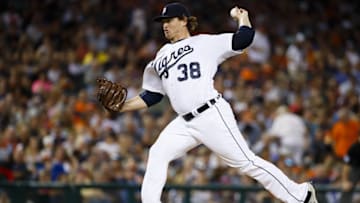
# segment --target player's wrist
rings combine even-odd
[[[247,26],[251,28],[252,27],[250,21],[248,17],[240,17],[238,20],[238,27],[245,26]]]

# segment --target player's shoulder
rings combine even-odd
[[[171,45],[171,43],[166,43],[162,45],[157,52],[157,56],[158,55],[167,50]]]
[[[148,62],[144,68],[144,70],[153,68],[154,66],[154,60],[152,60]]]
[[[194,35],[193,34],[192,39],[205,39],[210,38],[214,35],[212,34],[203,33],[201,34]]]
[[[212,41],[212,34],[195,34],[197,35],[193,35],[188,39],[188,43],[193,44],[200,44],[198,43],[202,44],[211,43],[210,41]]]
[[[220,37],[225,36],[232,33],[216,33],[212,34],[208,33],[200,33],[202,34],[193,35],[192,38],[198,40],[212,40],[220,38],[218,37],[222,38]]]

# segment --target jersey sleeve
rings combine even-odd
[[[163,88],[161,80],[154,68],[152,64],[154,63],[150,62],[146,67],[144,71],[143,76],[142,88],[149,91],[159,93],[163,95],[165,95],[165,92]]]
[[[210,35],[208,36],[212,39],[210,39],[212,42],[213,50],[216,52],[214,53],[217,58],[217,59],[218,64],[222,63],[226,59],[231,57],[242,53],[243,52],[242,50],[238,50],[236,51],[232,49],[232,43],[233,33],[222,33],[224,34]]]

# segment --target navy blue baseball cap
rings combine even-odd
[[[185,16],[186,17],[190,17],[190,13],[188,9],[183,5],[180,3],[179,3],[175,2],[177,3],[170,3],[165,6],[162,11],[161,15],[154,18],[154,21],[160,22],[161,21],[164,19],[176,17],[181,17]]]

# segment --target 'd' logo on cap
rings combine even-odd
[[[165,6],[162,11],[162,15],[164,15],[166,12],[167,8]]]

